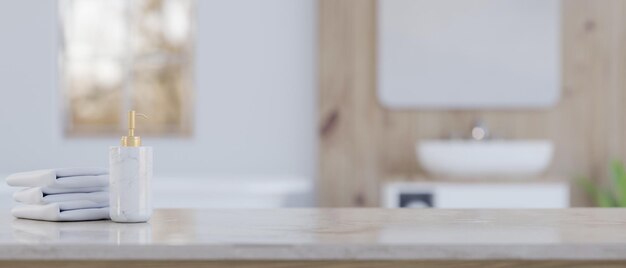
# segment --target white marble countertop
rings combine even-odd
[[[67,223],[56,223],[14,219],[5,211],[0,214],[0,260],[31,260],[54,259],[79,260],[473,260],[626,260],[626,209],[491,210],[461,210],[321,209],[214,210],[169,209],[156,211],[149,223],[139,224],[120,224],[107,221]]]

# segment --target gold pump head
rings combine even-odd
[[[135,136],[135,125],[136,117],[139,116],[143,117],[147,119],[148,117],[145,115],[140,113],[136,113],[133,109],[129,112],[128,123],[128,136],[123,136],[121,139],[121,146],[126,147],[137,147],[141,146],[141,137],[139,136]]]

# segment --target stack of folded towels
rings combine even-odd
[[[27,187],[14,193],[13,197],[20,205],[12,209],[11,214],[18,218],[52,221],[79,221],[109,219],[109,201],[108,188],[109,182],[107,169],[99,168],[61,168],[17,173],[10,175],[6,180],[10,186]]]

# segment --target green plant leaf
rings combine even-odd
[[[603,191],[599,191],[599,192],[596,198],[596,202],[599,207],[615,207],[619,206],[613,197],[611,191],[607,190]]]
[[[618,161],[613,161],[611,168],[612,170],[612,176],[614,184],[613,192],[615,193],[615,201],[617,206],[622,207],[626,207],[626,172],[622,163]]]
[[[597,187],[588,179],[583,177],[577,179],[577,183],[584,189],[591,198],[595,201],[598,191]]]
[[[576,180],[579,185],[584,189],[593,201],[595,206],[604,207],[615,207],[615,202],[610,191],[603,191],[598,188],[592,181],[586,178],[582,177]]]

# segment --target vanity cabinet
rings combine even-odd
[[[387,208],[460,208],[465,209],[470,208],[474,209],[489,208],[566,208],[570,206],[570,191],[569,183],[565,181],[528,181],[484,182],[464,181],[444,182],[435,181],[417,182],[393,182],[383,185],[381,204]]]

